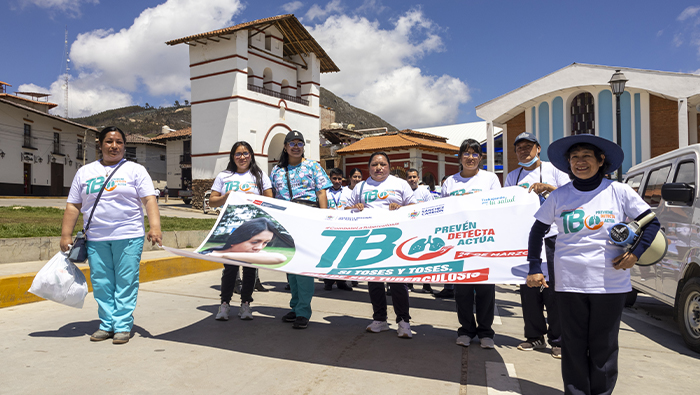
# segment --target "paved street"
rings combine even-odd
[[[214,218],[217,216],[213,213],[205,214],[200,210],[192,209],[190,205],[186,205],[179,199],[170,199],[167,204],[162,197],[158,206],[162,216],[186,218]],[[52,207],[64,209],[66,205],[66,198],[59,199],[47,198],[36,199],[32,198],[0,198],[0,206],[19,206],[42,207]]]
[[[141,284],[133,337],[128,345],[89,342],[89,335],[98,327],[96,305],[90,293],[81,311],[46,301],[0,309],[0,361],[0,394],[63,393],[94,393],[116,394],[133,393],[221,393],[227,390],[245,394],[376,394],[434,393],[441,394],[561,394],[560,362],[545,352],[516,350],[522,335],[521,310],[516,286],[498,286],[495,350],[482,350],[475,342],[468,349],[455,345],[457,319],[453,300],[436,300],[424,294],[411,294],[413,340],[398,339],[394,330],[374,335],[363,330],[370,320],[371,309],[365,283],[354,291],[324,291],[321,283],[317,281],[311,322],[307,330],[294,330],[279,318],[288,311],[289,292],[284,291],[284,274],[261,270],[261,278],[272,291],[267,293],[254,292],[254,321],[238,321],[233,307],[230,322],[213,320],[218,304],[219,270]],[[620,337],[620,377],[615,394],[686,394],[696,392],[699,355],[686,349],[671,319],[671,308],[641,295],[635,308],[625,310]]]

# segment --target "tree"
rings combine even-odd
[[[189,106],[189,101],[188,100],[184,100],[184,104],[185,106]]]
[[[177,109],[178,108],[180,107],[180,104],[178,100],[175,100],[174,105]]]
[[[150,107],[149,103],[145,103],[145,107],[143,108],[148,109],[150,108]]]

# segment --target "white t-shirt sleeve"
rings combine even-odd
[[[512,186],[516,186],[517,175],[520,170],[520,168],[519,168],[512,171],[507,175],[504,185],[504,187]]]
[[[567,173],[561,171],[561,170],[554,168],[554,173],[556,181],[556,185],[555,185],[557,188],[567,184],[571,181]]]
[[[262,172],[262,183],[263,191],[260,191],[261,196],[265,190],[273,189],[272,188],[272,184],[270,179],[268,175],[264,172]]]
[[[79,169],[72,182],[69,194],[67,201],[68,203],[77,204],[83,204],[82,197],[82,186],[83,184],[81,180],[83,172]]]
[[[499,189],[501,188],[501,184],[500,181],[495,173],[487,172],[487,173],[491,175],[491,182],[489,188],[489,190],[495,189]]]
[[[555,213],[557,196],[559,195],[558,190],[554,190],[550,195],[540,207],[538,211],[535,214],[535,219],[545,224],[550,225],[555,222]]]
[[[216,177],[211,188],[212,191],[215,191],[223,195],[225,194],[224,189],[223,177],[228,173],[224,172],[220,172]]]
[[[351,190],[351,192],[350,196],[348,200],[348,206],[351,207],[355,205],[360,202],[360,192],[361,188],[365,181],[362,181],[356,185],[354,189]]]
[[[153,182],[147,170],[142,165],[138,165],[135,174],[134,178],[135,182],[135,186],[138,196],[141,198],[148,196],[152,196],[156,194]]]
[[[402,206],[404,206],[417,203],[417,200],[415,196],[414,197],[414,192],[406,181],[402,179],[398,179],[401,184],[402,188]]]
[[[648,210],[650,210],[650,206],[642,199],[640,195],[633,190],[628,184],[620,183],[616,183],[617,190],[624,196],[623,199],[624,204],[623,208],[625,214],[629,219],[634,220],[643,213]]]

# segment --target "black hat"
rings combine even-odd
[[[562,138],[555,141],[550,144],[547,151],[549,161],[558,169],[564,172],[569,172],[570,166],[568,159],[566,156],[567,151],[574,145],[582,143],[587,143],[593,145],[602,150],[606,160],[611,164],[605,173],[611,173],[617,170],[621,165],[624,159],[624,152],[617,144],[604,138],[589,134],[580,134]]]
[[[291,141],[294,140],[299,140],[304,141],[303,135],[299,132],[295,130],[289,132],[286,136],[284,140],[284,144],[286,144]]]
[[[532,134],[527,132],[523,132],[516,137],[514,142],[514,146],[518,144],[521,141],[525,140],[530,141],[538,145],[540,145],[535,135]]]

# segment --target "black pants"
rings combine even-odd
[[[239,266],[226,264],[224,267],[221,280],[221,302],[230,303],[233,293],[235,285],[235,281],[239,270]],[[254,288],[256,276],[256,268],[244,267],[243,266],[242,275],[241,302],[252,302],[253,300],[252,295]]]
[[[461,326],[458,330],[458,336],[468,336],[472,338],[478,335],[479,339],[486,338],[493,338],[495,333],[492,328],[494,318],[495,300],[495,285],[491,284],[455,284],[455,296],[458,319]],[[474,303],[476,300],[476,321],[474,315]]]
[[[581,394],[600,395],[611,394],[615,386],[618,373],[618,339],[621,317],[627,294],[588,294],[564,292],[558,292],[557,296],[562,328],[562,376],[565,388],[565,394],[577,395]]]
[[[528,339],[540,338],[546,334],[550,345],[553,346],[561,346],[561,329],[556,294],[554,290],[555,281],[554,268],[554,256],[556,236],[545,239],[545,248],[549,277],[548,284],[549,288],[545,288],[541,293],[539,287],[530,288],[526,284],[520,285],[520,293],[524,324],[525,336]],[[547,317],[545,320],[544,311],[545,306],[547,313]]]
[[[396,322],[404,321],[408,323],[410,319],[409,310],[409,295],[407,286],[402,283],[389,283],[393,307],[396,314]],[[384,283],[380,282],[368,282],[368,288],[373,309],[373,320],[380,321],[387,321],[387,301]]]

